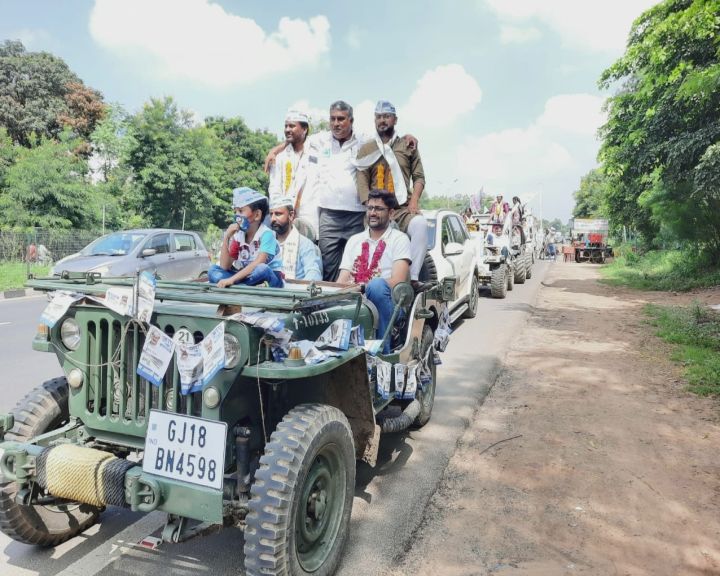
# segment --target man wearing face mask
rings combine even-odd
[[[271,221],[271,227],[275,234],[281,249],[284,277],[288,280],[300,280],[317,281],[322,280],[322,260],[319,249],[312,241],[297,230],[294,225],[294,201],[290,198],[283,198],[272,201],[270,209]]]
[[[263,221],[268,213],[268,202],[266,197],[251,188],[243,187],[233,190],[233,208],[236,220],[227,228],[222,241],[219,265],[212,266],[208,272],[209,282],[223,288],[236,284],[253,286],[265,283],[274,288],[283,288],[282,262],[279,245],[275,237],[275,233],[264,225]]]

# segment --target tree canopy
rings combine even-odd
[[[605,194],[607,189],[607,181],[605,176],[602,171],[598,169],[593,169],[581,179],[579,190],[574,192],[575,203],[573,213],[573,218],[596,218],[605,216],[606,209],[604,203]]]
[[[625,225],[638,231],[650,242],[664,230],[673,234],[679,240],[690,241],[709,250],[720,261],[720,221],[717,217],[720,199],[717,183],[720,179],[720,164],[717,157],[720,138],[720,0],[666,0],[642,14],[633,24],[625,54],[604,72],[600,80],[600,87],[616,89],[616,93],[607,100],[608,122],[601,131],[602,141],[600,157],[608,182],[605,198],[608,215],[615,226]]]

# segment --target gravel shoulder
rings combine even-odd
[[[720,575],[720,460],[716,457],[720,436],[720,403],[686,393],[678,367],[670,363],[668,347],[654,336],[641,311],[644,303],[684,304],[696,299],[710,304],[720,301],[718,289],[687,295],[630,291],[598,283],[598,270],[593,265],[556,262],[549,271],[526,326],[504,358],[503,372],[463,435],[409,549],[400,555],[391,576],[530,575]]]

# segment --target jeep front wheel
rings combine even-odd
[[[335,407],[318,404],[304,404],[291,409],[277,427],[266,446],[252,486],[245,532],[245,564],[247,575],[328,576],[334,573],[347,537],[355,483],[355,452],[351,429],[345,415]]]
[[[42,546],[55,546],[82,532],[97,522],[101,509],[87,504],[59,501],[51,505],[24,505],[16,503],[17,484],[13,482],[0,484],[0,531],[17,541]],[[57,429],[69,420],[68,397],[68,386],[65,378],[56,378],[42,384],[21,400],[12,412],[15,420],[13,428],[5,434],[5,441],[26,442],[39,435]]]

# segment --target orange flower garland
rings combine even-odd
[[[377,189],[384,189],[384,166],[383,164],[379,164],[377,168],[376,185]]]
[[[284,190],[287,194],[291,183],[292,177],[292,163],[288,160],[285,165],[285,183]]]

